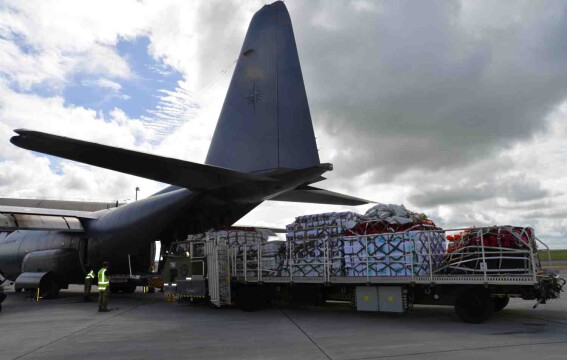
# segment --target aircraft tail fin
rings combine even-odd
[[[244,172],[263,172],[281,168],[299,169],[319,165],[319,158],[305,89],[290,17],[283,2],[279,1],[261,8],[252,18],[228,91],[205,163]]]

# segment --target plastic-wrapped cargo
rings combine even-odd
[[[368,277],[385,276],[424,276],[444,265],[445,241],[444,233],[424,215],[409,211],[402,205],[389,205],[379,204],[367,211],[365,215],[349,212],[317,214],[297,217],[295,222],[287,226],[286,258],[280,272],[281,276],[325,276],[327,270],[330,276]]]
[[[341,234],[346,230],[355,227],[362,215],[352,212],[330,212],[332,213],[327,213],[301,216],[297,217],[293,223],[286,226],[287,234],[288,239],[317,239],[337,236]]]
[[[343,249],[344,265],[342,276],[411,276],[412,272],[416,276],[424,276],[444,265],[445,244],[443,232],[415,230],[398,233],[386,233],[363,236],[345,236],[338,239],[339,245]]]
[[[234,275],[239,276],[244,276],[244,269],[246,269],[246,275],[252,278],[258,276],[258,265],[260,260],[262,272],[263,276],[272,276],[277,274],[282,265],[285,249],[283,245],[284,241],[268,241],[268,238],[276,235],[271,231],[266,229],[246,228],[232,228],[225,230],[211,230],[204,234],[189,235],[187,240],[192,241],[205,241],[207,237],[217,239],[218,243],[226,242],[230,247]]]

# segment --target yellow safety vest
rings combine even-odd
[[[109,280],[107,276],[106,275],[106,270],[105,268],[101,268],[98,273],[98,285],[99,291],[104,291],[109,285]]]
[[[86,275],[85,279],[94,279],[94,271],[92,270]]]

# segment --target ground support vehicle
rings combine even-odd
[[[404,276],[372,276],[368,270],[365,276],[342,276],[336,271],[336,264],[345,260],[332,251],[332,236],[320,243],[323,250],[318,258],[302,259],[294,256],[293,244],[289,242],[271,242],[255,235],[254,231],[240,231],[242,240],[234,241],[236,229],[190,236],[188,241],[173,243],[165,265],[163,274],[165,294],[180,301],[195,302],[208,302],[216,307],[236,305],[244,310],[255,310],[269,303],[287,304],[294,303],[317,305],[328,303],[341,303],[349,305],[358,311],[405,313],[414,305],[425,304],[454,306],[457,314],[464,322],[477,323],[485,321],[496,311],[500,311],[507,305],[510,298],[519,298],[534,301],[535,307],[559,296],[565,281],[556,274],[542,269],[535,246],[527,249],[513,249],[484,246],[483,240],[477,246],[460,249],[466,257],[428,252],[416,257],[415,250],[410,248],[396,260],[405,262],[404,266],[409,269]],[[370,267],[385,261],[383,257],[371,255],[369,236],[357,236],[357,241],[363,241],[365,247],[359,255],[356,266]],[[321,276],[294,276],[296,269],[306,265],[317,268]],[[416,235],[428,239],[445,232],[469,229],[454,229],[450,230],[423,230]],[[278,248],[277,261],[265,261],[275,253],[271,248],[269,257],[264,253],[273,243]],[[418,276],[413,269],[429,263],[430,270]],[[432,268],[436,256],[446,259],[443,267]],[[408,233],[390,234],[404,238]],[[514,265],[509,269],[501,267],[510,265],[511,261]],[[538,241],[533,235],[533,244]]]

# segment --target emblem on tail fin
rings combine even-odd
[[[252,88],[250,89],[246,98],[248,99],[249,103],[249,104],[253,106],[254,112],[256,111],[256,103],[261,102],[262,92],[259,86],[257,84],[255,79],[252,83]]]

